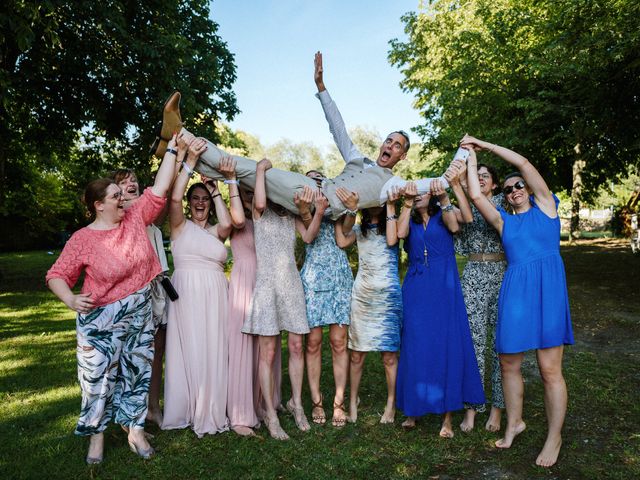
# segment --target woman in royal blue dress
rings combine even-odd
[[[409,256],[409,265],[402,289],[404,316],[397,386],[397,405],[408,417],[402,425],[406,428],[414,428],[416,418],[428,414],[444,414],[440,436],[447,438],[453,437],[452,412],[463,408],[465,403],[476,404],[483,403],[485,399],[476,359],[455,258],[453,236],[459,229],[459,223],[463,221],[462,213],[451,205],[446,192],[439,181],[432,181],[430,193],[418,196],[415,184],[411,182],[405,187],[404,204],[398,222],[398,238],[405,238],[404,247]],[[461,189],[459,198],[468,218],[471,212]]]
[[[508,420],[505,436],[496,442],[497,448],[509,448],[516,436],[527,428],[522,418],[524,387],[521,370],[524,351],[535,349],[545,391],[545,407],[548,424],[547,438],[535,464],[548,468],[556,463],[562,442],[561,433],[567,406],[567,390],[562,371],[563,345],[574,344],[570,315],[564,265],[559,251],[560,221],[557,211],[558,199],[553,195],[536,169],[526,158],[506,148],[465,135],[460,144],[471,152],[468,162],[468,185],[470,198],[488,223],[494,227],[501,236],[508,264],[500,291],[496,335],[496,349],[500,356],[504,393]],[[516,168],[518,172],[507,176],[503,183],[503,193],[514,214],[494,206],[480,191],[475,150],[489,150]]]

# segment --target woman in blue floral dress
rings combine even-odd
[[[322,404],[323,396],[320,390],[322,331],[324,326],[329,326],[329,337],[332,354],[334,379],[336,389],[333,404],[333,426],[340,427],[345,425],[346,419],[344,408],[344,394],[346,386],[349,362],[347,347],[347,337],[350,314],[351,292],[353,285],[353,277],[346,254],[335,242],[334,222],[324,218],[319,233],[315,241],[306,245],[306,255],[301,274],[305,295],[307,314],[310,332],[307,336],[306,353],[307,373],[312,402],[312,419],[314,423],[324,424],[326,419]],[[305,174],[320,184],[324,177],[320,172],[313,170]]]

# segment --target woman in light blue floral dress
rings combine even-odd
[[[332,352],[334,379],[336,388],[333,404],[333,426],[338,427],[345,426],[346,416],[344,409],[344,395],[347,379],[349,360],[347,349],[347,335],[350,316],[351,293],[353,285],[353,277],[346,254],[335,242],[334,222],[324,218],[319,233],[315,241],[306,245],[306,255],[301,274],[305,295],[307,314],[310,332],[307,336],[306,351],[307,373],[312,402],[312,419],[314,423],[324,424],[326,420],[323,404],[323,396],[320,390],[322,331],[324,326],[329,326],[329,339]],[[325,177],[320,172],[312,170],[305,174],[320,184]]]

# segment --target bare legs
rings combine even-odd
[[[320,388],[321,364],[322,327],[317,327],[310,330],[310,332],[307,336],[306,349],[305,353],[308,382],[313,406],[312,411],[312,421],[317,424],[324,424],[326,420],[325,412],[322,406],[323,397]]]
[[[523,353],[515,354],[500,354],[500,359],[506,408],[507,410],[507,424],[504,438],[499,440],[494,444],[499,448],[509,448],[515,437],[525,429],[526,425],[522,419],[522,414],[524,387],[521,371],[521,366],[523,358]]]
[[[380,421],[380,423],[386,424],[389,423],[393,423],[395,418],[395,396],[397,372],[398,360],[397,352],[382,352],[382,359],[384,364],[388,395],[387,396],[387,401],[384,412]]]
[[[160,426],[163,420],[162,410],[160,408],[160,392],[162,384],[162,380],[163,364],[166,339],[166,328],[159,327],[154,337],[154,357],[152,367],[151,377],[149,389],[148,410],[146,420],[153,422]]]
[[[285,440],[289,438],[285,431],[281,428],[273,402],[274,376],[273,370],[276,350],[276,344],[279,336],[259,336],[259,344],[260,350],[258,371],[260,387],[263,395],[263,402],[265,410],[264,415],[264,421],[270,434],[274,439],[281,440]]]
[[[565,417],[568,397],[566,385],[562,373],[563,346],[537,350],[537,356],[538,364],[544,385],[545,397],[545,407],[548,424],[548,431],[545,443],[536,460],[536,464],[543,467],[550,467],[556,463],[562,443],[561,432]]]
[[[387,383],[387,402],[380,423],[393,423],[395,416],[395,389],[397,374],[397,352],[382,352],[382,358],[385,369],[385,375]],[[357,422],[358,396],[359,386],[361,380],[364,362],[367,352],[351,351],[350,378],[350,400],[349,421],[353,423]]]
[[[567,401],[567,389],[562,373],[562,366],[563,346],[544,349],[538,349],[537,354],[538,364],[545,390],[545,407],[548,424],[548,434],[542,450],[536,460],[537,466],[550,467],[556,463],[562,442],[561,431],[566,413]],[[522,418],[522,411],[524,387],[521,373],[522,353],[516,354],[501,354],[500,356],[507,413],[507,425],[505,437],[496,442],[497,448],[509,448],[517,435],[525,430],[526,426]]]
[[[292,398],[287,402],[287,409],[293,414],[297,427],[303,431],[308,431],[310,427],[303,410],[301,395],[304,372],[303,338],[301,334],[297,334],[289,332],[288,337],[289,361],[289,374],[291,385]]]
[[[344,411],[344,394],[346,387],[349,358],[347,350],[347,328],[333,323],[330,327],[329,334],[332,354],[335,389],[333,418],[332,425],[337,426],[343,426],[346,421],[346,415]],[[314,405],[312,413],[313,421],[320,424],[325,423],[325,416],[322,407],[322,394],[320,390],[321,360],[322,328],[318,327],[311,330],[307,337],[306,356],[308,378],[312,401]]]
[[[492,405],[489,417],[485,425],[485,430],[492,432],[498,432],[500,429],[502,413],[502,409]],[[464,432],[468,432],[472,431],[474,427],[475,419],[477,413],[475,409],[471,408],[467,408],[465,411],[464,418],[460,426],[461,430]]]
[[[452,412],[446,412],[443,416],[443,422],[439,433],[440,437],[447,438],[453,438],[454,434],[452,424]]]

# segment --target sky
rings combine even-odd
[[[284,0],[212,0],[210,17],[219,25],[219,34],[235,57],[237,79],[233,87],[241,111],[230,124],[232,128],[245,131],[258,137],[263,145],[270,145],[284,138],[297,142],[310,141],[321,148],[333,143],[320,104],[314,95],[317,91],[313,78],[313,58],[316,51],[322,51],[324,59],[324,79],[327,89],[338,106],[348,128],[360,126],[375,130],[382,136],[399,129],[408,130],[422,123],[418,112],[412,108],[413,96],[402,91],[399,85],[403,74],[388,62],[389,40],[406,38],[400,16],[409,11],[417,11],[420,0],[328,0],[324,1]],[[412,132],[412,143],[419,139]]]

